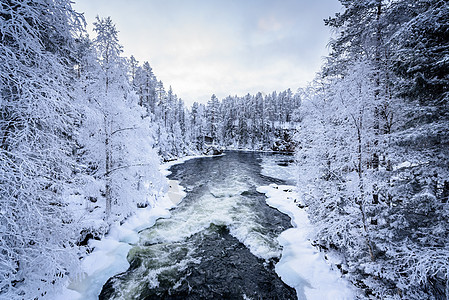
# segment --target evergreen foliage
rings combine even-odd
[[[364,290],[364,297],[387,299],[444,299],[448,297],[449,263],[448,208],[448,133],[449,125],[447,102],[448,45],[447,32],[449,7],[445,1],[377,1],[341,1],[345,10],[324,22],[338,31],[338,37],[331,42],[332,53],[315,83],[303,91],[304,102],[299,114],[302,121],[297,137],[298,147],[297,151],[299,187],[309,210],[311,220],[317,227],[314,238],[318,244],[339,254],[343,259],[342,269],[353,283]]]

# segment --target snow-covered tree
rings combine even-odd
[[[304,116],[299,136],[298,163],[301,167],[299,173],[303,195],[313,195],[306,198],[306,204],[311,206],[311,215],[318,224],[317,238],[325,242],[326,246],[333,244],[346,249],[360,261],[374,259],[374,251],[369,229],[368,209],[372,204],[371,193],[372,188],[371,153],[375,151],[374,110],[376,106],[374,94],[373,72],[368,63],[361,62],[354,65],[343,79],[333,81],[330,89],[326,87],[313,92],[315,93],[303,108]],[[315,204],[316,198],[321,199]]]
[[[146,108],[140,105],[142,99],[131,89],[128,78],[128,67],[126,61],[121,55],[121,47],[119,43],[115,26],[110,18],[103,19],[97,18],[94,29],[98,36],[93,40],[93,45],[98,61],[91,61],[91,70],[87,70],[85,92],[81,97],[85,102],[84,113],[87,117],[82,126],[83,136],[80,142],[85,152],[85,158],[94,170],[94,177],[105,184],[98,187],[105,192],[105,217],[115,219],[117,215],[125,215],[131,212],[138,204],[147,205],[151,193],[163,186],[161,176],[158,171],[158,158],[153,148],[154,143],[151,121]]]
[[[447,67],[446,60],[448,45],[446,38],[448,7],[444,1],[341,1],[346,10],[326,22],[340,31],[337,38],[331,42],[333,51],[316,84],[304,92],[305,101],[298,117],[302,120],[298,138],[299,187],[309,208],[311,220],[318,227],[315,237],[322,246],[334,249],[343,257],[343,268],[354,283],[366,291],[366,295],[381,298],[427,299],[446,298],[448,294],[448,253],[447,220],[448,170],[447,135],[449,124],[447,117],[447,91],[443,74]]]
[[[70,213],[66,209],[66,203],[63,195],[66,187],[70,182],[74,162],[70,156],[73,145],[73,129],[76,113],[71,104],[74,72],[71,66],[74,40],[72,34],[80,30],[81,18],[72,10],[70,1],[43,0],[39,1],[1,1],[0,10],[0,162],[0,299],[32,299],[43,298],[58,290],[69,274],[76,275],[77,251],[73,243],[75,232]]]
[[[219,108],[219,102],[218,98],[213,94],[208,102],[207,107],[207,117],[208,127],[207,134],[211,137],[214,142],[214,143],[218,143],[220,139],[219,135],[221,122]]]

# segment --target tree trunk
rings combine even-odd
[[[358,145],[357,149],[358,153],[358,161],[357,163],[358,169],[357,171],[359,179],[359,189],[360,195],[358,200],[356,201],[359,207],[362,219],[363,230],[363,234],[365,238],[370,257],[373,262],[375,259],[374,253],[371,241],[369,237],[367,224],[367,220],[363,202],[365,197],[363,178],[362,159],[362,148],[361,125],[361,121],[357,129],[357,133]]]
[[[106,182],[105,187],[105,191],[106,207],[105,211],[107,221],[109,218],[111,213],[112,203],[112,181],[111,174],[112,166],[111,151],[110,138],[108,124],[108,120],[107,116],[104,117],[105,137],[105,175],[106,173],[105,180]]]

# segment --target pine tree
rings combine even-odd
[[[220,128],[219,128],[221,120],[220,116],[219,107],[219,102],[218,98],[214,95],[212,95],[210,100],[208,101],[207,108],[207,120],[209,127],[207,133],[212,139],[213,143],[217,143],[218,144],[220,140],[219,133]]]
[[[128,78],[128,67],[126,61],[121,55],[121,46],[118,41],[117,31],[110,18],[102,19],[98,17],[93,29],[98,33],[93,43],[99,57],[98,64],[95,68],[96,77],[91,86],[87,91],[86,98],[91,99],[87,105],[91,111],[89,123],[85,124],[86,130],[90,132],[88,139],[83,141],[86,148],[89,152],[97,155],[97,178],[105,181],[104,189],[105,199],[105,219],[109,222],[126,215],[134,210],[137,204],[142,205],[147,205],[149,194],[162,185],[159,171],[157,171],[158,159],[153,149],[151,120],[148,115],[147,108],[140,105],[141,100],[131,88]]]

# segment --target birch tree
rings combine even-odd
[[[128,68],[125,60],[121,55],[122,48],[118,41],[117,31],[110,18],[98,19],[94,24],[97,35],[93,42],[98,58],[98,65],[94,65],[96,77],[91,83],[91,87],[85,96],[89,101],[91,112],[90,124],[86,124],[86,128],[90,133],[84,144],[90,153],[96,155],[99,163],[97,178],[104,181],[105,217],[108,221],[112,221],[131,212],[137,205],[148,205],[148,201],[154,201],[160,189],[164,187],[161,175],[158,170],[158,158],[153,149],[153,127],[146,107],[140,106],[141,99],[131,89],[128,78]]]
[[[69,1],[2,1],[0,5],[0,192],[0,299],[35,299],[49,296],[61,287],[68,275],[76,275],[77,253],[73,243],[75,232],[63,195],[66,186],[70,181],[72,167],[74,162],[71,158],[73,135],[72,129],[76,113],[71,104],[71,90],[74,73],[71,69],[73,42],[72,34],[80,30],[81,17],[72,10]]]

